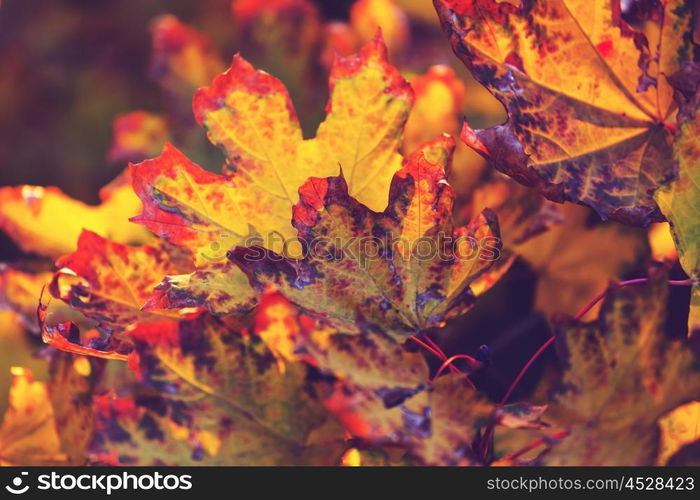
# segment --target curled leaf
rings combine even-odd
[[[97,321],[100,326],[110,331],[118,331],[138,322],[155,321],[164,317],[178,318],[182,315],[176,311],[141,311],[154,288],[165,275],[187,271],[163,249],[155,246],[130,247],[110,241],[90,231],[84,231],[79,238],[76,251],[60,259],[57,263],[58,269],[50,285],[51,293],[88,317]]]

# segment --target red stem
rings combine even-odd
[[[430,352],[439,358],[443,358],[442,357],[439,352],[434,349],[430,346],[421,340],[416,336],[412,336],[408,339],[412,340],[418,344],[422,347]]]
[[[469,358],[476,362],[474,359],[466,355],[458,355],[448,359],[446,355],[438,345],[427,335],[423,335],[424,341],[416,336],[408,337],[412,340],[417,343],[422,347],[427,350],[440,359],[443,363],[437,373],[432,380],[434,380],[445,368],[449,368],[452,373],[463,374],[467,383],[471,388],[476,389],[476,387],[466,374],[453,365],[453,362],[457,359],[464,359]]]
[[[447,368],[451,366],[456,361],[460,359],[464,359],[468,361],[471,368],[475,367],[479,365],[479,362],[474,358],[468,355],[464,354],[458,354],[444,360],[444,361],[433,377],[433,381]]]
[[[520,381],[525,374],[532,365],[545,350],[554,342],[555,338],[556,337],[552,336],[540,346],[538,350],[534,353],[520,371],[509,387],[507,391],[498,406],[501,407],[505,404]]]
[[[427,343],[437,351],[443,356],[445,356],[444,352],[435,341],[432,340],[428,335],[424,335],[425,342]]]

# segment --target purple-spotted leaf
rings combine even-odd
[[[278,287],[284,295],[302,309],[328,321],[342,331],[352,333],[359,331],[362,324],[374,324],[400,338],[443,324],[445,320],[468,310],[474,304],[475,294],[469,286],[478,279],[485,277],[499,256],[500,242],[496,217],[486,209],[465,227],[454,227],[452,220],[454,192],[445,179],[455,143],[450,137],[442,137],[425,145],[408,158],[392,181],[387,209],[377,214],[350,196],[345,177],[312,178],[300,188],[300,202],[295,206],[293,220],[304,257],[299,260],[289,259],[258,247],[238,248],[230,256],[248,275],[254,287],[260,291],[271,285]]]
[[[473,130],[466,125],[461,138],[492,161],[496,167],[524,184],[539,187],[548,198],[557,201],[571,201],[591,206],[605,219],[610,218],[634,225],[645,225],[662,217],[652,197],[653,191],[673,179],[675,171],[671,150],[671,131],[674,127],[672,91],[667,79],[683,62],[692,58],[692,38],[690,34],[691,2],[680,0],[654,3],[641,21],[645,31],[637,31],[622,19],[619,1],[554,0],[512,3],[493,0],[434,0],[443,28],[449,37],[455,52],[476,78],[504,104],[509,118],[505,124],[484,130]]]
[[[335,380],[332,386],[323,392],[326,405],[354,437],[373,448],[390,445],[392,449],[404,449],[409,463],[436,465],[474,465],[482,462],[482,457],[475,447],[479,429],[490,420],[499,425],[497,435],[506,427],[513,429],[540,429],[547,426],[540,419],[547,407],[518,403],[495,410],[459,376],[443,376],[435,382],[429,382],[427,364],[420,353],[408,351],[408,347],[377,329],[369,329],[358,335],[341,333],[299,311],[277,291],[264,294],[256,311],[255,332],[270,348],[277,358],[278,366],[303,361]]]
[[[120,464],[139,465],[181,465],[186,464],[217,465],[255,464],[259,465],[338,464],[345,449],[342,429],[330,419],[315,391],[304,364],[290,362],[284,371],[280,371],[271,352],[259,338],[230,330],[225,324],[211,317],[202,316],[193,321],[167,322],[139,326],[131,332],[135,345],[135,366],[142,385],[133,398],[113,398],[106,394],[99,402],[98,433],[95,452]]]
[[[272,350],[282,365],[303,360],[334,379],[334,383],[321,391],[324,403],[352,436],[376,447],[387,445],[404,448],[414,462],[429,465],[476,465],[479,461],[471,446],[478,435],[478,430],[488,422],[494,408],[466,384],[461,376],[443,376],[432,385],[428,379],[428,367],[421,354],[410,352],[390,336],[376,330],[369,330],[360,335],[340,333],[299,312],[278,292],[269,292],[262,297],[257,311],[255,332]]]

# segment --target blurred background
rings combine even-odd
[[[0,187],[24,184],[60,187],[67,195],[90,204],[99,204],[98,190],[121,173],[129,162],[157,155],[163,142],[169,139],[204,168],[218,172],[224,157],[207,143],[204,131],[194,124],[189,104],[193,91],[226,68],[233,54],[240,51],[247,60],[281,79],[291,91],[306,137],[312,137],[324,115],[328,69],[335,52],[344,56],[357,50],[381,25],[391,60],[426,98],[413,109],[417,119],[406,128],[406,150],[415,147],[427,133],[457,133],[462,116],[476,129],[502,123],[506,116],[500,104],[473,80],[454,55],[438,24],[431,0],[314,0],[153,0],[145,3],[114,0],[3,0],[0,11]],[[487,344],[494,362],[475,376],[476,385],[498,400],[520,368],[550,334],[547,318],[553,313],[573,314],[614,277],[641,276],[650,249],[645,231],[604,224],[583,207],[568,207],[565,214],[571,224],[553,231],[523,252],[503,280],[482,298],[475,309],[435,335],[446,354],[476,353],[482,344]],[[10,365],[30,366],[39,379],[46,377],[45,362],[34,357],[42,341],[11,312],[0,312],[0,415],[5,407]],[[493,170],[466,147],[459,147],[451,180],[467,210],[474,203],[475,189]],[[23,251],[0,231],[0,260],[20,269],[50,270],[51,261]],[[556,370],[552,350],[531,371],[515,393],[514,400],[534,390],[544,370]],[[134,126],[148,126],[148,143],[133,147],[127,136]],[[671,298],[681,311],[688,301],[682,290]],[[680,316],[670,328],[681,332],[686,319]],[[669,242],[662,227],[662,245]]]

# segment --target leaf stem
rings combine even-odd
[[[436,350],[432,347],[420,339],[416,336],[412,336],[408,339],[412,340],[428,351],[435,355],[436,357],[441,358],[441,353]]]
[[[468,355],[464,354],[458,354],[444,360],[444,361],[433,377],[432,380],[434,381],[444,370],[452,365],[456,361],[460,359],[466,359],[471,369],[478,367],[480,363],[474,358]]]
[[[501,408],[509,399],[513,391],[527,371],[538,358],[554,341],[556,337],[552,336],[547,339],[529,359],[520,371],[509,387],[499,404]]]
[[[456,355],[448,359],[446,355],[439,346],[427,334],[423,334],[422,336],[424,340],[415,335],[410,337],[409,338],[440,359],[443,363],[436,374],[430,381],[434,381],[437,377],[445,368],[449,368],[451,372],[465,375],[465,380],[472,389],[476,389],[476,388],[472,381],[468,378],[467,374],[462,371],[453,364],[457,359],[466,359],[468,358],[476,362],[476,360],[467,355]]]

